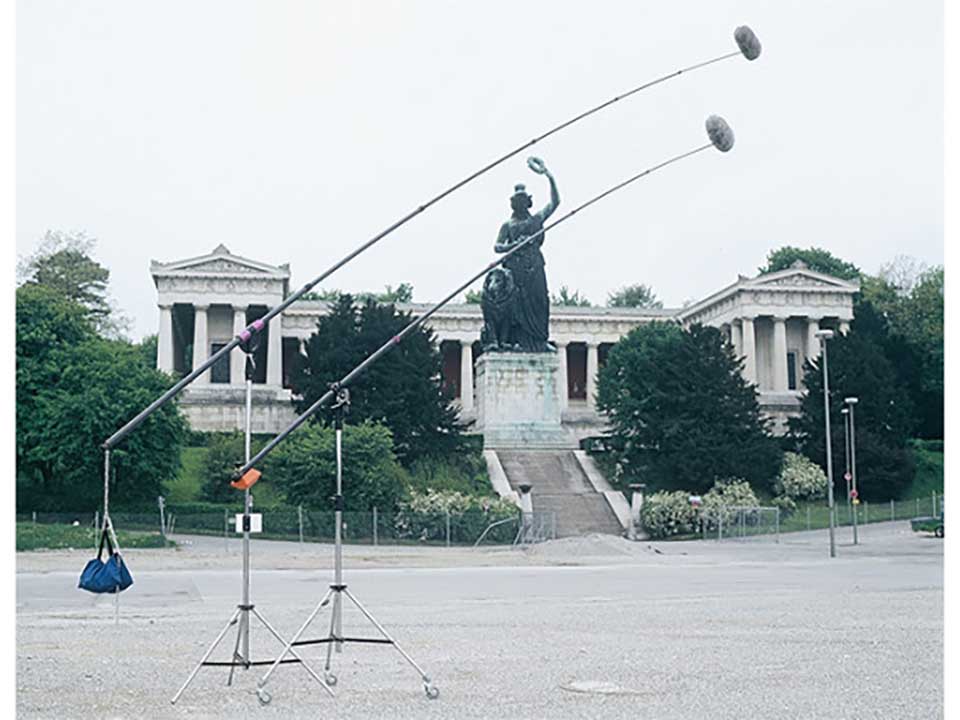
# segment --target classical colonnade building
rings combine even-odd
[[[656,320],[718,327],[725,333],[739,356],[744,357],[744,378],[758,387],[761,407],[781,432],[787,418],[799,412],[803,360],[820,352],[815,332],[824,327],[846,332],[853,317],[853,295],[860,289],[857,284],[813,271],[798,261],[792,268],[751,278],[742,276],[734,283],[683,309],[604,308],[552,306],[549,333],[559,352],[561,384],[567,391],[561,399],[563,424],[571,437],[578,438],[601,433],[604,419],[595,410],[596,377],[612,345],[636,326]],[[275,266],[234,255],[221,243],[209,255],[165,263],[153,261],[150,268],[157,290],[160,317],[157,368],[175,374],[188,372],[289,295],[290,266]],[[270,321],[255,357],[253,432],[276,433],[294,418],[290,375],[294,360],[329,306],[323,301],[298,301]],[[483,321],[479,304],[450,304],[441,309],[429,322],[441,347],[443,382],[458,402],[463,422],[474,419],[474,364],[481,351],[479,337]],[[244,381],[243,354],[238,348],[185,390],[180,403],[194,429],[208,432],[242,428]],[[424,303],[400,303],[397,308],[417,315],[431,306]]]

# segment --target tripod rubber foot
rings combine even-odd
[[[324,672],[324,680],[328,686],[335,686],[339,680],[335,674],[328,672]]]
[[[272,698],[271,694],[263,688],[257,688],[256,693],[258,701],[261,706],[266,706],[271,702]]]
[[[440,692],[438,688],[430,684],[425,684],[424,688],[427,698],[431,700],[434,700],[438,698],[440,694]]]

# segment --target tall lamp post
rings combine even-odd
[[[855,407],[858,402],[858,397],[847,397],[843,400],[847,407],[849,418],[850,470],[852,487],[849,493],[852,500],[853,512],[853,541],[854,545],[858,545],[858,511],[859,499],[857,486],[856,463],[855,413]]]
[[[830,558],[836,557],[835,531],[835,514],[833,484],[833,476],[830,418],[828,367],[827,340],[834,338],[834,331],[827,329],[816,331],[815,336],[820,339],[822,363],[824,404],[825,416],[825,432],[828,491],[829,524]]]
[[[850,461],[849,410],[846,406],[841,409],[841,414],[843,418],[844,428],[845,450],[845,469],[844,478],[846,482],[846,494],[848,510],[848,519],[852,519],[852,512],[851,505],[852,495]]]

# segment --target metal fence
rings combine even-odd
[[[775,542],[779,542],[780,524],[780,509],[776,507],[763,507],[721,506],[701,509],[701,530],[703,539],[728,540],[744,540],[752,538],[773,538]]]
[[[856,522],[861,525],[871,523],[909,520],[919,517],[941,517],[944,506],[944,494],[933,492],[929,496],[897,501],[875,502],[864,501],[856,506]],[[829,511],[824,501],[802,505],[788,518],[784,519],[782,529],[786,531],[819,529],[829,526]],[[835,524],[840,527],[852,526],[854,522],[854,504],[849,499],[835,502]]]
[[[522,544],[551,539],[556,536],[556,520],[553,512],[534,512],[526,525],[522,523],[520,511],[513,517],[496,516],[479,509],[460,512],[413,513],[404,511],[387,513],[375,509],[365,512],[343,512],[343,542],[354,544],[392,544],[465,545]],[[112,512],[111,518],[117,530],[156,532],[166,535],[177,534],[222,536],[225,540],[235,536],[235,510],[199,513],[178,513],[168,508],[161,525],[161,516],[158,512],[148,513]],[[257,510],[263,517],[263,531],[253,536],[257,538],[311,542],[334,542],[335,518],[333,511],[315,511],[295,507]],[[17,522],[51,523],[97,527],[100,513],[52,513],[36,512],[17,514]]]

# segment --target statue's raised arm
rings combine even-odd
[[[560,199],[555,179],[541,159],[534,157],[528,158],[528,167],[536,173],[547,176],[550,186],[550,201],[535,215],[541,224],[545,222],[553,213],[557,208],[560,202]]]

